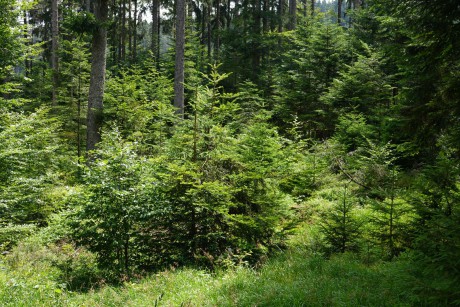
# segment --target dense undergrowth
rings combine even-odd
[[[327,259],[311,250],[311,241],[303,236],[304,232],[292,239],[292,246],[286,250],[278,252],[257,269],[241,264],[214,271],[187,268],[171,269],[143,278],[134,278],[119,285],[104,285],[103,280],[95,281],[93,288],[82,291],[69,291],[64,284],[60,283],[62,271],[56,268],[57,259],[65,247],[58,252],[31,243],[21,245],[11,254],[2,258],[0,277],[0,305],[5,306],[404,306],[419,305],[423,303],[414,290],[415,281],[411,274],[411,261],[409,257],[400,257],[397,261],[365,263],[352,254],[340,254]],[[91,257],[80,250],[80,268],[86,275],[91,268]]]

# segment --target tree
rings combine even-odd
[[[57,101],[57,91],[59,80],[59,60],[58,53],[59,41],[58,43],[59,35],[59,19],[58,0],[51,0],[51,10],[52,16],[51,20],[52,36],[51,60],[52,68],[52,79],[53,83],[52,94],[52,105],[56,107]]]
[[[330,246],[331,251],[343,253],[349,251],[357,251],[359,248],[357,242],[360,236],[360,229],[361,225],[357,220],[355,212],[355,206],[353,202],[347,194],[347,190],[345,186],[343,193],[342,199],[337,199],[332,209],[325,214],[321,223],[321,227],[324,233],[326,241]]]
[[[297,16],[296,18],[297,10],[297,4],[296,0],[289,0],[289,17],[288,30],[293,30],[296,28]]]
[[[342,11],[343,5],[343,0],[337,0],[337,21],[338,25],[342,25],[342,19],[343,15]]]
[[[327,92],[320,98],[337,117],[352,113],[359,113],[366,119],[367,123],[373,126],[375,133],[380,141],[385,142],[390,140],[392,132],[390,126],[392,111],[395,107],[392,103],[392,87],[390,84],[391,78],[384,73],[381,56],[371,50],[365,45],[364,55],[358,55],[357,61],[339,72],[339,76],[335,79],[329,87]]]
[[[20,34],[17,19],[18,14],[14,9],[14,1],[6,0],[0,0],[0,46],[2,46],[0,49],[0,80],[3,81],[10,72],[10,69],[12,65],[18,62],[21,49],[20,40],[17,39]]]
[[[151,50],[153,55],[156,59],[157,63],[157,67],[158,67],[159,57],[159,47],[160,21],[160,1],[158,0],[152,0],[151,9],[152,19],[151,38],[152,36],[151,46]]]
[[[175,64],[174,87],[174,105],[177,110],[178,115],[183,118],[184,116],[184,85],[185,55],[185,18],[186,14],[185,9],[185,0],[176,0],[176,32],[175,55]]]
[[[106,66],[107,27],[106,23],[108,19],[108,0],[97,0],[94,4],[94,12],[97,23],[96,27],[93,33],[92,41],[91,74],[89,93],[87,115],[87,132],[86,147],[87,151],[95,149],[95,145],[101,140],[101,130],[103,119],[103,98],[105,82]]]

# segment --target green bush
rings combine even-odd
[[[22,224],[20,225],[8,224],[0,226],[0,251],[5,251],[9,250],[20,241],[34,233],[37,229],[37,226],[33,224]]]

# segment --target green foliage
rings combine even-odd
[[[99,157],[87,165],[84,169],[83,179],[85,188],[81,194],[76,194],[73,202],[81,207],[75,214],[73,222],[74,237],[98,255],[98,261],[101,267],[110,268],[116,273],[130,274],[130,266],[132,261],[138,257],[136,241],[139,235],[138,220],[149,211],[149,205],[143,202],[142,197],[143,187],[141,181],[142,167],[144,161],[138,157],[135,151],[135,144],[123,142],[118,131],[114,130],[104,135],[104,139],[99,148],[94,154]]]
[[[46,218],[56,207],[56,203],[50,201],[59,174],[60,156],[61,147],[58,135],[60,124],[54,119],[48,117],[48,109],[41,108],[30,114],[17,113],[13,112],[5,113],[0,124],[0,202],[2,209],[0,220],[9,223],[44,223]]]
[[[358,240],[362,235],[360,229],[362,223],[357,220],[355,212],[356,201],[347,196],[346,187],[343,192],[343,196],[339,197],[330,211],[323,215],[323,219],[321,225],[323,231],[325,235],[325,240],[330,246],[330,251],[344,253],[348,251],[359,251]]]
[[[354,112],[364,115],[368,123],[373,126],[374,133],[379,140],[385,140],[388,132],[384,131],[385,126],[391,111],[391,102],[392,88],[389,83],[389,77],[382,72],[381,65],[381,58],[365,46],[366,56],[358,55],[358,59],[351,66],[347,66],[346,71],[341,71],[338,77],[334,80],[327,93],[320,98],[325,104],[330,105],[331,110],[338,115]]]
[[[460,253],[459,244],[460,240],[459,233],[459,169],[458,161],[453,159],[448,153],[442,152],[436,160],[434,165],[426,168],[418,178],[416,189],[411,196],[411,200],[415,205],[419,216],[417,225],[416,256],[419,272],[424,289],[417,289],[433,304],[457,304],[460,298],[458,263]]]
[[[339,116],[334,137],[334,139],[342,145],[347,152],[352,152],[367,145],[367,140],[374,135],[373,132],[373,127],[367,123],[365,116],[361,113],[349,112]]]
[[[285,35],[289,48],[282,56],[282,62],[275,77],[275,91],[276,95],[275,118],[285,123],[291,122],[295,115],[301,123],[303,135],[320,138],[331,134],[330,121],[330,111],[327,104],[320,100],[320,96],[325,93],[340,69],[348,60],[351,50],[347,50],[347,35],[342,28],[331,22],[322,20],[318,17],[314,20],[300,25],[295,33]]]
[[[16,2],[9,0],[0,0],[0,46],[2,46],[0,49],[0,79],[4,78],[8,75],[12,65],[16,64],[18,59],[21,46],[20,42],[16,37],[21,33],[17,21],[18,12],[15,8]]]
[[[155,130],[144,132],[159,138],[146,140],[157,142],[154,146],[156,155],[148,159],[140,155],[145,145],[127,142],[118,131],[105,133],[101,144],[94,154],[96,158],[85,169],[83,190],[75,196],[74,201],[81,208],[74,216],[74,238],[97,254],[100,265],[128,275],[134,270],[155,268],[171,264],[180,264],[192,262],[212,267],[227,257],[238,259],[238,255],[251,255],[251,261],[258,261],[272,245],[283,240],[283,222],[292,201],[279,189],[279,182],[288,175],[290,160],[286,161],[284,149],[285,142],[268,122],[269,114],[265,111],[256,111],[244,126],[236,128],[229,120],[228,112],[235,112],[230,96],[221,93],[220,81],[227,76],[218,74],[216,65],[207,79],[210,85],[196,89],[192,118],[176,122],[174,129],[160,123],[172,119],[172,114],[158,119]],[[120,84],[123,89],[130,89],[130,83]],[[168,129],[170,136],[165,135],[162,129]],[[124,131],[136,130],[126,126]],[[117,97],[129,99],[132,95]]]
[[[78,3],[59,3],[59,72],[56,76],[50,67],[52,46],[49,3],[0,1],[0,247],[7,255],[1,258],[0,283],[0,304],[20,305],[83,305],[85,298],[65,290],[87,290],[110,281],[135,281],[136,274],[187,265],[206,267],[218,273],[215,277],[201,271],[185,270],[178,272],[178,296],[171,296],[174,272],[162,273],[169,278],[151,278],[154,297],[127,282],[127,291],[109,287],[90,297],[90,305],[130,303],[135,292],[134,303],[218,305],[382,305],[446,305],[459,303],[459,196],[460,116],[459,7],[455,1],[373,0],[347,11],[348,28],[337,25],[332,3],[315,3],[319,9],[329,8],[330,12],[299,15],[296,30],[284,31],[288,14],[272,1],[190,3],[185,61],[185,118],[179,118],[172,107],[174,50],[164,53],[167,44],[174,39],[172,3],[163,2],[160,57],[149,55],[150,26],[144,17],[146,5],[128,0],[110,4],[111,21],[101,25]],[[105,88],[102,141],[84,162],[85,118],[90,77],[90,36],[99,25],[107,29],[109,58]],[[298,231],[288,252],[255,274],[247,266],[258,266],[276,249],[285,248],[288,236]],[[410,278],[396,269],[407,269],[409,264],[417,264]],[[220,267],[229,269],[230,282],[220,278]],[[327,261],[318,256],[326,250],[328,255],[339,251]],[[218,290],[207,290],[208,282],[218,285]],[[59,94],[49,110],[52,92]],[[192,296],[195,287],[207,295]]]
[[[97,22],[95,16],[91,13],[85,10],[77,12],[70,10],[67,15],[63,26],[68,29],[77,34],[93,33],[97,27]]]
[[[82,248],[75,248],[74,244],[62,242],[56,244],[44,245],[32,237],[21,243],[5,256],[2,256],[1,262],[3,271],[1,278],[6,279],[0,291],[3,300],[6,295],[19,296],[26,294],[35,299],[44,300],[43,295],[54,300],[65,291],[80,291],[96,287],[98,283],[103,283],[102,273],[97,267],[95,255]],[[19,300],[12,302],[12,305],[19,304]]]
[[[36,225],[30,224],[25,224],[19,225],[10,224],[6,225],[2,225],[0,228],[0,251],[5,251],[9,250],[20,241],[29,236],[36,231],[37,228]]]
[[[190,269],[171,270],[150,276],[141,281],[133,280],[125,283],[123,287],[108,286],[85,293],[70,292],[57,286],[53,287],[44,282],[50,275],[51,271],[42,271],[41,281],[19,279],[17,275],[12,279],[14,271],[0,271],[0,279],[6,283],[0,283],[0,302],[6,306],[17,306],[25,302],[37,305],[58,305],[75,306],[90,305],[111,306],[115,305],[138,306],[149,306],[153,304],[177,306],[186,304],[204,306],[237,306],[264,305],[283,306],[287,304],[298,305],[323,306],[326,301],[328,305],[342,305],[346,306],[367,305],[374,306],[381,305],[382,301],[390,305],[407,306],[423,304],[415,294],[407,291],[407,285],[414,281],[408,273],[412,264],[408,258],[393,262],[383,263],[370,267],[363,264],[352,255],[348,254],[339,255],[327,260],[317,256],[312,256],[302,250],[290,250],[283,254],[279,254],[258,270],[243,267],[239,267],[215,274],[202,270]]]
[[[81,157],[83,151],[85,136],[85,121],[87,109],[87,94],[89,89],[90,69],[88,44],[82,37],[69,40],[61,40],[60,57],[59,86],[57,90],[58,98],[57,96],[58,103],[53,108],[53,112],[59,116],[62,121],[62,137],[70,146],[70,150],[74,152],[73,156]]]
[[[177,118],[174,114],[174,110],[170,105],[170,101],[172,97],[172,82],[156,69],[153,62],[147,62],[144,67],[134,67],[120,71],[118,74],[108,78],[107,83],[107,87],[104,98],[106,105],[105,109],[106,121],[116,124],[119,128],[123,136],[131,140],[141,142],[142,146],[146,146],[145,151],[155,151],[160,148],[171,133],[171,123],[175,122]]]

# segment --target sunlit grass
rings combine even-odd
[[[380,264],[368,267],[350,255],[340,255],[328,260],[310,254],[306,250],[293,248],[274,257],[258,270],[242,267],[237,267],[215,273],[192,269],[170,270],[156,274],[136,282],[127,282],[121,287],[109,286],[83,293],[76,293],[63,290],[49,282],[35,288],[33,284],[38,278],[29,277],[16,280],[20,283],[14,286],[11,281],[12,273],[4,270],[0,274],[0,305],[5,306],[156,306],[220,306],[409,306],[413,304],[412,298],[407,289],[408,276],[405,272],[407,265],[404,261]],[[46,269],[42,267],[42,280],[46,280]]]

